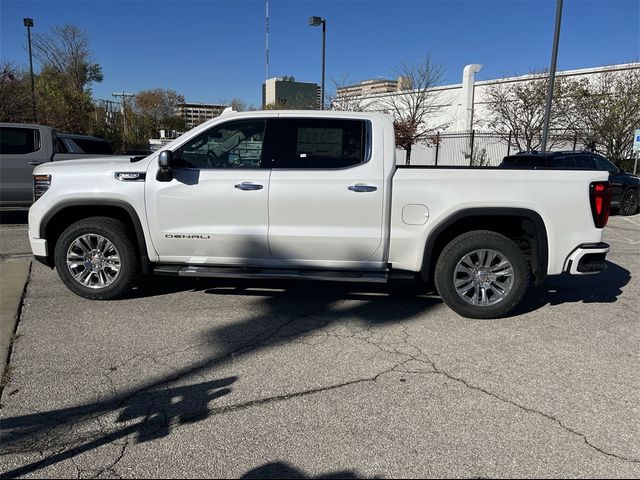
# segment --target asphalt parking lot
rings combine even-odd
[[[551,277],[542,288],[531,287],[525,302],[513,316],[498,320],[469,320],[452,313],[437,296],[420,294],[403,286],[389,287],[316,283],[148,280],[135,297],[115,302],[92,302],[75,296],[62,285],[56,273],[34,262],[28,278],[0,408],[0,477],[103,478],[136,477],[286,477],[640,477],[640,216],[611,218],[604,239],[612,245],[607,271],[595,277]],[[14,215],[0,227],[0,261],[29,262],[26,226]]]

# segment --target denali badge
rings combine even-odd
[[[176,239],[211,239],[210,235],[199,235],[193,234],[195,235],[187,234],[184,235],[180,234],[167,234],[166,233],[165,238]]]

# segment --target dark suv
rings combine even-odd
[[[638,212],[640,188],[640,177],[626,172],[602,156],[591,152],[579,151],[557,151],[544,153],[534,152],[523,152],[505,157],[499,166],[500,168],[525,169],[550,168],[609,171],[609,180],[613,187],[611,204],[612,210],[616,210],[623,215],[632,215]]]

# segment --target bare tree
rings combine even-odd
[[[247,111],[249,107],[248,106],[246,102],[241,99],[237,97],[233,97],[228,103],[228,104],[232,109],[233,111],[240,112]],[[224,102],[222,103],[226,103],[228,102]]]
[[[101,82],[103,78],[101,68],[98,64],[93,62],[93,56],[91,52],[89,38],[85,31],[76,26],[69,24],[54,26],[49,33],[39,33],[34,35],[33,42],[33,54],[37,61],[44,67],[48,67],[65,76],[73,90],[77,92],[82,92],[86,90],[91,82]]]
[[[176,111],[176,106],[180,103],[184,103],[184,97],[173,90],[167,89],[156,88],[139,92],[135,97],[134,102],[134,112],[137,118],[137,122],[145,135],[150,136],[154,135],[156,131],[162,128],[166,128],[178,130],[183,130],[187,127],[185,120],[177,116]]]
[[[360,90],[357,88],[349,89],[354,84],[349,79],[348,75],[344,75],[339,78],[331,78],[332,87],[325,93],[326,97],[326,102],[331,110],[342,111],[348,111],[361,112],[367,110],[367,107],[370,102],[367,98],[360,94]]]
[[[67,25],[55,26],[47,33],[36,33],[33,38],[33,53],[41,68],[36,80],[36,98],[40,122],[61,130],[69,130],[79,133],[92,133],[92,121],[95,111],[91,96],[91,82],[101,82],[103,78],[100,66],[94,63],[87,34],[77,26]]]
[[[574,93],[574,106],[569,117],[570,126],[582,143],[592,149],[604,154],[614,162],[620,164],[632,157],[633,134],[635,129],[640,126],[640,63],[636,63],[632,68],[622,71],[613,71],[601,73],[590,82],[582,81]]]
[[[539,71],[532,73],[531,79],[524,81],[503,81],[491,85],[486,89],[488,118],[486,119],[490,128],[505,133],[505,139],[510,134],[511,143],[520,151],[529,151],[536,150],[540,147],[544,120],[548,74]],[[575,87],[575,83],[561,77],[557,77],[554,86],[554,97],[551,111],[550,124],[553,134],[549,138],[548,145],[550,149],[566,140],[569,131],[566,114],[573,95],[572,91]]]
[[[416,64],[401,63],[394,72],[404,85],[398,92],[389,93],[377,100],[375,106],[370,104],[369,108],[391,112],[395,118],[396,132],[396,143],[398,147],[406,150],[406,163],[410,164],[412,146],[417,143],[428,143],[435,136],[435,132],[448,126],[448,122],[439,125],[434,123],[434,119],[438,117],[445,107],[439,100],[439,94],[432,89],[441,84],[444,76],[442,65],[435,63],[428,54],[422,61]]]

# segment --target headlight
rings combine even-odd
[[[51,186],[51,175],[33,175],[33,202],[37,201]]]

